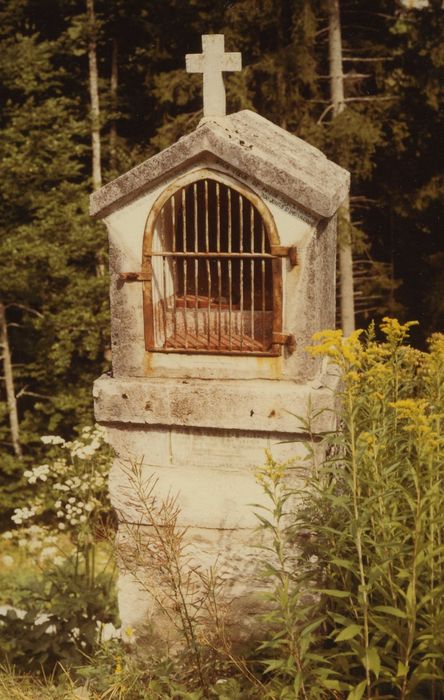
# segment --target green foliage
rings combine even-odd
[[[274,607],[268,617],[276,632],[262,645],[269,657],[266,666],[278,697],[316,698],[320,697],[375,698],[442,698],[444,693],[444,622],[442,598],[444,574],[442,468],[443,443],[441,425],[444,408],[444,337],[435,334],[430,341],[430,353],[421,353],[403,344],[413,323],[403,325],[387,317],[380,327],[385,339],[377,343],[372,327],[362,343],[359,338],[361,330],[344,340],[339,330],[318,333],[320,344],[311,349],[313,353],[327,355],[336,363],[340,384],[339,432],[325,436],[326,459],[318,465],[318,445],[309,445],[308,457],[312,474],[302,490],[293,491],[284,480],[284,469],[271,460],[259,477],[271,502],[267,518],[260,516],[262,526],[271,537],[276,564],[267,564],[267,573],[275,584],[271,597]],[[289,504],[295,495],[300,502],[291,510]]]
[[[264,538],[264,574],[270,586],[266,597],[269,607],[263,618],[264,640],[251,661],[235,656],[224,635],[224,614],[217,603],[217,574],[207,577],[192,567],[177,521],[177,508],[173,500],[160,503],[154,498],[152,481],[145,481],[137,464],[128,472],[145,517],[153,528],[147,543],[136,528],[127,532],[132,539],[132,559],[122,563],[137,577],[138,564],[151,565],[152,581],[139,577],[140,585],[155,598],[167,624],[173,625],[183,641],[183,652],[165,658],[154,645],[149,661],[140,665],[113,640],[97,651],[97,632],[114,619],[108,579],[97,575],[92,557],[95,551],[89,532],[97,532],[96,521],[103,522],[103,482],[96,484],[96,505],[88,530],[72,520],[76,513],[65,516],[75,538],[76,553],[37,584],[28,586],[26,596],[11,598],[11,607],[1,612],[0,638],[9,659],[27,669],[61,660],[68,665],[81,663],[85,651],[94,657],[75,672],[76,682],[86,683],[91,698],[118,697],[133,700],[148,698],[286,698],[355,700],[361,698],[442,698],[444,693],[444,619],[442,605],[444,572],[441,420],[444,413],[444,337],[434,334],[427,354],[404,344],[414,323],[403,324],[387,317],[381,325],[382,340],[377,340],[373,327],[344,339],[339,331],[319,332],[312,353],[329,357],[338,373],[338,430],[307,443],[307,457],[302,463],[277,464],[271,457],[257,475],[270,503],[257,511]],[[27,478],[48,491],[29,506],[45,519],[62,504],[49,502],[55,484],[67,485],[66,504],[76,505],[69,489],[83,491],[78,461],[94,459],[100,473],[100,444],[97,432],[87,430],[74,444],[49,436],[44,441],[76,460],[78,483],[73,484],[69,474],[55,483],[46,464],[28,471]],[[306,421],[305,433],[315,436],[315,414]],[[15,515],[21,522],[35,516],[22,510]],[[295,479],[304,486],[293,489]],[[41,530],[33,536],[43,539]]]
[[[2,659],[25,672],[40,673],[44,670],[51,673],[59,662],[66,667],[82,664],[85,654],[89,655],[96,649],[101,626],[116,620],[115,604],[112,593],[112,577],[106,572],[96,573],[93,578],[86,570],[92,563],[90,554],[76,552],[59,566],[46,568],[43,578],[34,581],[21,591],[16,603],[18,607],[2,608],[0,612],[0,643]]]
[[[442,656],[444,632],[441,604],[444,558],[441,542],[442,523],[442,438],[439,427],[443,412],[444,356],[443,337],[432,337],[430,354],[423,354],[402,345],[411,324],[402,325],[386,318],[381,328],[386,337],[379,345],[370,332],[363,346],[356,336],[341,342],[337,335],[323,334],[324,343],[315,350],[327,353],[340,364],[343,383],[341,420],[343,429],[336,442],[337,454],[325,463],[322,476],[316,481],[319,495],[308,508],[320,547],[319,552],[323,576],[329,587],[340,589],[346,596],[339,598],[325,592],[328,615],[328,635],[332,645],[326,657],[342,668],[342,676],[353,688],[364,681],[365,696],[372,698],[377,691],[387,697],[440,697],[444,687]]]
[[[50,446],[47,463],[26,471],[24,476],[35,489],[34,496],[25,507],[15,509],[12,519],[21,528],[5,532],[2,538],[12,553],[14,543],[41,567],[41,572],[31,571],[24,577],[5,575],[2,594],[7,605],[0,606],[0,647],[3,660],[26,672],[52,672],[58,662],[65,667],[81,664],[86,656],[94,652],[104,633],[109,634],[116,617],[113,581],[114,572],[108,561],[100,561],[100,542],[109,532],[111,517],[106,482],[110,459],[110,450],[103,443],[100,429],[85,428],[78,439],[68,443],[58,436],[46,436],[42,441]],[[14,556],[6,553],[7,565],[12,567]]]

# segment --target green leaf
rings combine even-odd
[[[336,679],[320,679],[321,685],[330,690],[349,690],[351,685],[340,681]]]
[[[367,685],[367,681],[365,680],[364,680],[352,690],[350,692],[347,697],[347,700],[361,700],[362,697],[365,691]]]
[[[282,669],[285,665],[285,663],[284,659],[270,659],[272,660],[267,660],[265,664],[265,672],[268,673],[270,672],[278,669]]]
[[[381,667],[381,660],[377,650],[373,646],[367,650],[367,656],[362,657],[362,660],[364,667],[373,672],[378,679]]]
[[[350,560],[341,559],[336,557],[332,557],[331,562],[333,564],[334,564],[339,567],[344,568],[348,570],[353,571],[356,569],[356,565],[354,561]]]
[[[406,665],[400,661],[398,661],[396,677],[402,677],[406,676],[408,669]]]
[[[361,626],[356,624],[351,624],[345,628],[336,636],[335,640],[336,642],[345,641],[353,638],[361,632]]]
[[[410,582],[407,589],[406,595],[407,611],[410,613],[412,613],[414,609],[415,605],[415,590],[412,582]]]
[[[336,589],[317,589],[318,592],[326,595],[331,597],[342,598],[346,598],[350,596],[350,592],[340,590]]]
[[[374,609],[376,611],[381,612],[405,619],[407,616],[405,612],[399,609],[392,606],[389,606],[381,605],[379,606],[375,606]]]

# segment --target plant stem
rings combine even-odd
[[[363,604],[364,637],[365,653],[365,669],[367,685],[367,697],[371,700],[371,684],[369,666],[369,658],[368,654],[369,644],[368,600],[367,587],[364,565],[361,528],[359,524],[359,496],[358,492],[359,488],[358,467],[356,456],[356,436],[354,416],[353,395],[349,388],[347,393],[350,437],[350,449],[352,472],[353,486],[352,490],[353,504],[353,509],[356,531],[356,545],[358,556],[360,581]]]

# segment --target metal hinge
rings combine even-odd
[[[272,332],[272,344],[281,345],[286,347],[290,353],[294,352],[296,349],[296,339],[294,335],[290,333]]]
[[[294,267],[298,264],[298,260],[297,247],[295,246],[289,246],[271,245],[271,254],[278,257],[288,257],[292,266]]]
[[[119,281],[125,282],[130,281],[148,281],[152,278],[150,275],[144,272],[124,272],[119,274]]]

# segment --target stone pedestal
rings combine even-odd
[[[308,436],[304,424],[296,416],[316,415],[312,428],[318,435],[333,428],[331,378],[319,376],[313,383],[303,385],[288,381],[246,380],[242,381],[151,378],[112,378],[105,375],[95,382],[94,391],[97,420],[107,428],[109,440],[116,453],[110,477],[111,498],[121,523],[117,541],[121,568],[120,589],[120,609],[123,627],[132,626],[141,634],[166,637],[171,644],[176,632],[160,613],[159,599],[166,595],[168,584],[156,569],[159,563],[151,552],[159,548],[159,537],[171,538],[163,520],[173,515],[177,533],[184,533],[182,559],[185,577],[193,570],[198,571],[194,584],[212,574],[217,577],[219,604],[224,607],[229,603],[228,619],[243,617],[245,624],[232,626],[232,633],[238,641],[250,636],[253,617],[261,608],[260,592],[266,589],[267,583],[263,576],[264,553],[255,512],[271,505],[256,478],[258,468],[265,464],[267,451],[276,461],[288,463],[287,477],[293,487],[302,486]],[[165,504],[170,507],[169,516],[164,510]]]

